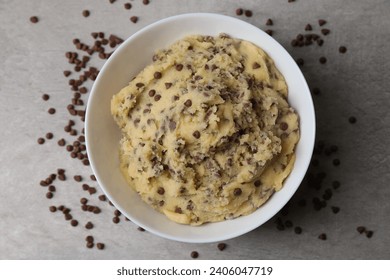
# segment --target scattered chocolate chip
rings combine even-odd
[[[324,233],[321,234],[317,237],[321,240],[326,240],[327,239],[327,235]]]
[[[86,245],[87,248],[93,248],[94,247],[94,243],[92,242],[88,242]]]
[[[319,26],[322,26],[326,24],[327,22],[327,21],[323,19],[320,19],[318,20]]]
[[[85,241],[91,243],[95,241],[94,240],[93,236],[87,236],[85,240],[87,240]]]
[[[56,110],[53,108],[49,108],[48,113],[51,114],[55,114]]]
[[[288,129],[288,124],[285,122],[281,122],[279,126],[280,126],[280,129],[284,131]]]
[[[51,192],[47,192],[46,194],[46,198],[51,199],[53,197],[53,193]]]
[[[331,32],[330,31],[329,29],[321,29],[321,33],[326,36],[327,35]]]
[[[251,10],[245,10],[245,16],[248,17],[252,17],[253,13]]]
[[[74,179],[76,182],[81,182],[82,180],[82,176],[78,175],[76,175],[75,174]]]
[[[294,232],[297,234],[301,234],[302,232],[302,228],[298,226],[294,228]]]
[[[43,94],[42,97],[43,100],[45,101],[49,100],[50,96],[47,94]]]
[[[187,99],[184,103],[185,106],[187,107],[191,107],[192,105],[192,101],[189,99]]]
[[[217,246],[217,248],[221,251],[223,251],[227,246],[227,244],[225,243],[219,243]]]
[[[169,89],[172,85],[172,83],[165,83],[166,90],[167,89]]]
[[[112,218],[113,223],[118,224],[120,222],[120,218],[116,216],[114,218],[113,216],[113,220]]]
[[[131,22],[136,23],[138,21],[138,17],[136,16],[132,16],[130,19]]]
[[[317,44],[320,46],[322,46],[324,42],[322,39],[318,39],[320,40],[317,40]]]
[[[288,4],[289,3],[295,2],[295,0],[288,0]]]
[[[339,52],[342,53],[346,53],[347,52],[347,48],[344,46],[340,46],[339,48]]]
[[[234,195],[236,196],[240,196],[242,193],[242,189],[240,188],[235,188],[233,192]]]
[[[195,130],[197,131],[194,131],[192,135],[197,139],[199,139],[201,135],[199,131]]]
[[[59,140],[58,143],[59,146],[65,146],[66,143],[64,139],[63,138]]]
[[[336,214],[340,211],[340,208],[335,206],[332,206],[331,208],[333,213]]]
[[[85,226],[86,229],[92,229],[93,228],[93,224],[91,222],[87,222]]]
[[[270,19],[267,19],[266,24],[268,26],[272,26],[273,24],[273,23],[272,19],[268,18]]]
[[[312,30],[312,26],[309,24],[308,23],[305,27],[305,31],[311,31]]]
[[[238,8],[238,10],[237,8],[235,12],[237,13],[235,14],[239,16],[243,14],[243,9],[241,8]]]
[[[51,192],[55,192],[56,190],[55,186],[51,185],[48,187],[48,190]]]
[[[57,207],[55,206],[50,206],[49,208],[50,212],[54,213],[55,212],[57,211]]]
[[[80,203],[83,205],[87,204],[88,203],[88,199],[84,197],[80,199]]]
[[[84,17],[88,17],[90,15],[90,11],[88,10],[84,10],[83,9],[82,14]]]
[[[37,16],[31,16],[30,18],[30,22],[35,23],[37,23],[39,20]]]
[[[370,230],[366,231],[366,236],[367,238],[371,238],[372,237],[374,232]]]
[[[72,221],[71,219],[71,224],[74,228],[75,227],[78,225],[78,221],[73,219]]]
[[[273,35],[273,31],[269,29],[265,30],[265,32],[270,36],[271,36]]]
[[[199,253],[196,251],[192,251],[191,254],[191,258],[195,259],[199,257]]]
[[[157,101],[159,101],[161,99],[161,95],[158,94],[154,96],[154,100]]]
[[[349,116],[349,123],[353,124],[356,123],[357,119],[355,117],[351,116],[350,118]]]
[[[128,10],[132,8],[132,7],[131,3],[125,3],[124,6],[124,8]]]
[[[103,250],[105,248],[105,244],[103,243],[97,243],[96,245],[99,250]]]
[[[49,140],[53,138],[53,133],[49,132],[48,133],[47,132],[45,136],[47,140],[48,138]]]
[[[101,195],[98,197],[100,201],[106,201],[106,196],[105,195]]]
[[[325,64],[327,61],[328,60],[324,57],[321,57],[320,56],[319,61],[321,64]]]
[[[162,75],[162,73],[160,72],[155,72],[154,74],[154,78],[157,79],[161,79]]]
[[[37,142],[39,142],[37,143],[41,145],[45,143],[45,139],[41,137],[39,138],[38,138]]]
[[[363,226],[359,226],[358,228],[357,226],[357,231],[361,234],[365,232],[366,230],[367,229]]]

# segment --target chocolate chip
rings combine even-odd
[[[167,89],[169,89],[172,85],[172,83],[165,83],[166,90]]]
[[[317,40],[317,44],[320,46],[322,46],[324,42],[322,39],[318,39],[320,40]]]
[[[45,101],[49,100],[50,96],[47,94],[43,94],[42,97],[43,100]]]
[[[92,229],[93,228],[93,224],[91,222],[87,222],[85,226],[86,229]]]
[[[350,118],[349,116],[349,123],[353,124],[356,123],[357,119],[355,117],[351,116]]]
[[[243,9],[241,8],[238,8],[238,10],[237,8],[235,12],[237,13],[235,14],[239,16],[243,14]]]
[[[96,188],[92,187],[91,186],[88,190],[89,194],[91,195],[96,193]]]
[[[136,23],[138,21],[138,17],[136,16],[132,16],[130,19],[131,22]]]
[[[321,240],[326,240],[327,239],[327,235],[324,233],[321,234],[317,237]]]
[[[321,57],[320,56],[319,61],[321,64],[325,64],[327,61],[328,60],[324,57]]]
[[[322,26],[326,24],[327,22],[327,21],[323,19],[320,19],[318,20],[319,26]]]
[[[185,106],[187,107],[191,107],[192,105],[192,101],[189,99],[187,99],[184,103]]]
[[[256,62],[254,62],[252,66],[253,69],[257,69],[261,67],[261,65]]]
[[[159,101],[161,99],[161,95],[158,94],[154,96],[154,100],[157,101]]]
[[[217,246],[217,248],[221,251],[223,251],[226,247],[227,246],[226,243],[219,243]]]
[[[39,142],[37,143],[41,145],[45,143],[45,139],[41,137],[39,138],[38,138],[37,142]]]
[[[366,231],[366,236],[367,238],[371,238],[372,237],[374,232],[370,230],[368,231]]]
[[[241,188],[235,188],[233,192],[233,193],[235,196],[239,196],[243,193],[242,192]]]
[[[94,181],[96,181],[96,179],[95,175],[90,175],[90,179]]]
[[[170,131],[174,131],[176,128],[176,122],[172,120],[170,120],[169,123],[169,127]]]
[[[37,16],[31,16],[30,18],[30,22],[35,23],[37,23],[39,20]]]
[[[285,122],[281,122],[280,125],[280,129],[284,131],[288,129],[288,124]]]
[[[321,33],[326,36],[327,35],[331,32],[330,31],[329,29],[321,29]]]
[[[72,71],[65,70],[67,71],[63,71],[63,75],[66,77],[70,76],[71,72]]]
[[[201,135],[199,131],[195,130],[197,131],[194,131],[192,135],[197,139],[199,139]]]
[[[105,195],[101,195],[98,197],[100,201],[106,201],[106,196]]]
[[[272,26],[273,24],[273,23],[272,19],[268,18],[270,19],[267,19],[266,24],[268,26]]]
[[[64,139],[63,138],[59,140],[58,143],[59,146],[65,146],[66,143]]]
[[[92,242],[88,242],[86,245],[87,248],[93,248],[94,247],[94,243]]]
[[[113,223],[118,224],[120,222],[120,218],[116,216],[114,218],[113,216],[113,220],[112,218]]]
[[[53,193],[51,192],[47,192],[46,194],[46,198],[51,199],[53,197]]]
[[[139,82],[140,83],[136,83],[136,87],[139,88],[144,87],[144,84]]]
[[[68,220],[66,221],[71,220],[73,219],[71,218],[73,218],[71,214],[67,213],[68,214],[65,214],[64,218],[65,216],[65,220]]]
[[[163,187],[159,187],[157,190],[157,193],[161,195],[162,195],[166,192],[165,191]]]
[[[339,52],[342,53],[346,53],[347,49],[345,46],[340,46],[339,48]]]
[[[301,234],[302,232],[302,228],[298,226],[294,228],[294,232],[297,234]]]
[[[273,31],[269,29],[265,30],[265,32],[270,36],[271,36],[273,35]]]
[[[358,228],[357,226],[357,231],[361,234],[365,232],[366,230],[367,229],[363,226],[359,226]]]
[[[305,60],[304,62],[303,58],[298,58],[296,61],[298,65],[299,66],[303,66],[305,64]]]
[[[183,69],[183,65],[181,64],[177,64],[175,67],[175,68],[177,71],[181,71]]]
[[[335,206],[332,206],[331,208],[333,213],[336,214],[340,211],[340,208]]]
[[[149,96],[152,97],[155,95],[156,91],[153,89],[151,89],[148,93]]]
[[[149,3],[149,0],[143,0],[143,4],[146,5],[150,4]]]
[[[125,3],[124,6],[124,8],[128,10],[132,8],[132,7],[131,3]]]
[[[99,250],[103,250],[105,248],[105,244],[103,243],[97,243],[96,245]]]
[[[308,23],[305,27],[305,31],[311,31],[312,30],[312,26],[309,24]]]
[[[191,254],[191,258],[193,258],[194,259],[199,257],[199,253],[196,251],[192,251]]]
[[[57,211],[57,207],[55,206],[50,206],[49,208],[50,212],[54,213],[55,212]]]
[[[182,209],[180,207],[176,206],[175,209],[175,213],[183,214],[182,213]]]
[[[88,17],[90,15],[90,11],[88,10],[84,10],[83,9],[82,14],[84,17]]]
[[[55,186],[51,185],[48,187],[48,190],[51,192],[55,192],[56,190]]]
[[[80,199],[80,203],[84,205],[88,203],[88,199],[84,197]]]
[[[245,10],[245,16],[248,17],[252,17],[253,14],[251,10]]]
[[[50,140],[51,139],[53,138],[53,133],[49,132],[47,133],[46,133],[45,137]]]
[[[254,186],[257,187],[261,186],[261,181],[260,180],[256,180],[254,183]]]
[[[145,231],[145,229],[141,227],[138,227],[137,230],[143,232]]]
[[[160,72],[155,72],[154,74],[154,78],[157,79],[161,79],[162,75],[162,73]]]
[[[87,236],[85,240],[90,243],[94,242],[94,240],[93,236]]]
[[[78,225],[78,221],[73,219],[72,221],[71,219],[71,224],[74,228],[75,227]]]
[[[49,108],[48,113],[51,114],[55,114],[56,110],[53,108]]]

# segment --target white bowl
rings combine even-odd
[[[252,230],[263,224],[277,213],[288,201],[293,195],[299,186],[305,174],[311,159],[315,137],[315,115],[311,95],[304,77],[295,62],[285,49],[271,37],[256,27],[243,21],[231,17],[215,14],[195,13],[175,16],[164,19],[150,25],[137,32],[125,41],[113,54],[105,64],[93,86],[87,107],[86,120],[86,136],[87,150],[92,168],[100,186],[110,200],[125,216],[138,225],[159,236],[178,241],[196,243],[215,242],[236,237]],[[296,149],[296,160],[293,170],[286,180],[282,189],[271,197],[269,201],[250,215],[226,221],[206,224],[196,227],[174,223],[142,201],[138,194],[128,185],[120,173],[118,152],[121,133],[110,113],[110,103],[112,96],[129,83],[130,79],[137,74],[150,63],[154,51],[168,46],[178,39],[191,34],[198,34],[215,36],[220,33],[227,33],[233,37],[249,41],[257,45],[267,52],[285,78],[289,89],[289,103],[299,112],[301,137]]]

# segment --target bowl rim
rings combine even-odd
[[[87,104],[85,124],[85,133],[87,152],[91,168],[99,186],[107,197],[119,211],[137,225],[158,236],[176,241],[191,243],[204,243],[217,242],[237,237],[249,232],[264,224],[277,214],[287,203],[293,196],[301,184],[309,166],[314,149],[316,129],[316,124],[314,106],[313,102],[307,82],[302,72],[296,64],[297,74],[304,88],[301,90],[309,92],[309,100],[305,101],[309,108],[309,117],[312,121],[310,124],[310,134],[305,137],[309,138],[309,146],[305,146],[306,153],[311,155],[306,158],[302,167],[303,171],[297,174],[297,183],[283,202],[264,218],[262,222],[252,224],[230,233],[223,233],[221,238],[214,237],[212,238],[203,237],[198,239],[174,236],[170,234],[159,231],[146,225],[138,219],[133,217],[111,196],[109,189],[105,185],[101,183],[94,158],[94,154],[91,152],[91,148],[89,144],[90,135],[89,122],[91,118],[91,105],[96,96],[95,92],[98,91],[102,77],[110,64],[114,59],[118,55],[125,49],[129,43],[138,37],[160,25],[179,20],[189,18],[197,18],[201,17],[206,18],[220,19],[234,21],[252,29],[256,29],[257,32],[266,34],[263,30],[245,21],[229,16],[213,13],[186,13],[172,16],[158,20],[142,28],[127,38],[114,52],[104,64],[100,71],[98,76],[91,89]],[[273,38],[267,35],[270,41],[278,46],[281,52],[283,52],[295,63],[295,61],[283,46]],[[260,207],[248,216],[253,214],[262,207]],[[295,164],[292,171],[296,168]],[[271,56],[274,61],[276,59]]]

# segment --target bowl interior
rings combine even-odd
[[[222,15],[197,13],[176,16],[165,19],[148,26],[127,39],[114,53],[105,64],[93,86],[87,107],[86,124],[86,134],[87,150],[92,168],[99,184],[107,196],[118,209],[132,221],[149,231],[160,236],[174,240],[186,242],[215,242],[235,237],[254,229],[267,221],[285,205],[298,188],[304,176],[310,161],[314,144],[315,130],[315,121],[314,110],[310,92],[301,71],[286,50],[271,37],[256,27],[240,20]],[[273,59],[277,67],[285,77],[289,90],[289,103],[299,112],[300,120],[301,138],[296,149],[296,161],[292,172],[285,182],[283,188],[272,196],[268,202],[250,215],[223,222],[206,224],[198,227],[176,224],[144,203],[137,194],[126,182],[120,173],[118,152],[120,136],[120,132],[110,113],[110,103],[112,96],[129,83],[132,78],[147,65],[151,63],[154,51],[168,46],[178,39],[191,34],[199,34],[215,36],[223,32],[237,38],[250,41],[259,46]]]

